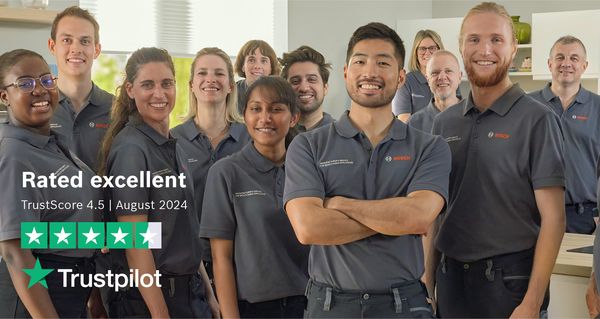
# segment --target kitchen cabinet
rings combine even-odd
[[[8,22],[27,23],[32,24],[51,25],[55,17],[58,13],[57,11],[41,9],[20,8],[6,7],[0,7],[0,22]]]

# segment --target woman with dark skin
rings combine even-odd
[[[21,245],[47,244],[57,240],[54,233],[50,233],[40,225],[21,237],[21,227],[23,222],[91,222],[97,220],[98,212],[86,207],[79,209],[50,210],[45,207],[30,209],[23,206],[22,202],[26,201],[37,204],[49,201],[86,203],[101,200],[101,191],[92,188],[89,182],[94,172],[67,149],[65,138],[50,129],[50,119],[58,104],[58,94],[56,79],[51,73],[48,65],[40,55],[31,51],[19,49],[5,53],[0,57],[0,100],[7,106],[8,122],[0,124],[0,179],[5,185],[0,195],[0,267],[0,317],[86,317],[86,302],[92,288],[85,288],[76,283],[75,287],[63,287],[62,276],[55,270],[44,277],[44,281],[35,282],[25,271],[31,269],[71,269],[74,274],[85,276],[93,274],[93,249],[76,249],[54,248],[25,249]],[[72,185],[62,188],[24,186],[23,172],[32,172],[37,176],[49,177],[53,173],[69,178],[82,174],[82,188]],[[67,231],[62,230],[63,241],[73,243],[77,234]]]
[[[285,178],[284,165],[287,146],[293,136],[291,131],[298,121],[299,113],[296,95],[290,85],[283,78],[270,76],[260,78],[248,88],[244,111],[244,119],[252,141],[239,152],[220,161],[211,167],[208,174],[200,233],[202,237],[210,238],[216,289],[224,318],[249,317],[268,318],[302,318],[306,300],[303,294],[308,280],[307,272],[309,247],[301,245],[296,238],[282,206],[283,184]]]

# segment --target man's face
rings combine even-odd
[[[461,48],[461,52],[467,74],[472,85],[479,87],[489,87],[497,84],[508,77],[508,71],[510,64],[514,57],[517,48],[513,37],[509,20],[495,13],[479,13],[470,16],[464,21]]]
[[[462,74],[459,66],[455,59],[449,55],[445,54],[439,54],[431,57],[428,63],[426,72],[428,83],[436,101],[443,101],[451,97],[456,96],[456,91],[460,83]]]
[[[579,43],[561,44],[559,43],[554,47],[548,60],[548,65],[549,69],[552,74],[552,81],[562,85],[574,84],[579,85],[582,75],[586,69],[588,64],[583,47]]]
[[[404,70],[399,70],[399,65],[394,53],[394,48],[392,44],[382,39],[369,39],[360,41],[355,45],[347,65],[344,68],[344,77],[347,91],[353,102],[363,107],[376,108],[390,105],[398,87],[404,83]]]
[[[318,65],[312,62],[306,61],[304,62],[298,62],[294,63],[289,67],[287,80],[298,95],[300,104],[300,111],[304,114],[311,114],[320,108],[327,93],[328,87],[324,82],[320,74]]]
[[[70,16],[66,16],[59,21],[56,31],[56,41],[49,39],[48,44],[50,52],[55,56],[60,75],[81,76],[91,76],[91,72],[93,61],[100,53],[100,45],[95,42],[94,33],[94,28],[91,22],[81,18]]]

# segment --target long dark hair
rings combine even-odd
[[[288,82],[279,76],[263,76],[258,79],[249,86],[244,97],[243,104],[243,111],[244,115],[248,104],[248,100],[253,91],[259,88],[262,89],[266,89],[273,101],[276,101],[287,105],[292,115],[299,114],[300,111],[298,99],[296,93]],[[298,130],[294,127],[291,127],[286,135],[285,142],[286,150],[294,137],[298,134]]]
[[[125,87],[127,83],[133,83],[137,76],[140,68],[144,65],[151,62],[156,62],[165,63],[175,75],[175,68],[171,57],[167,51],[163,49],[152,47],[146,47],[137,50],[131,55],[126,64],[125,71],[125,79],[122,85],[117,88],[117,95],[113,103],[111,113],[111,123],[103,140],[100,154],[101,158],[101,163],[100,174],[105,174],[106,166],[109,152],[113,141],[115,137],[125,126],[128,121],[129,116],[138,113],[137,107],[134,99],[130,98]]]

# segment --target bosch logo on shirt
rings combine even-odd
[[[89,127],[92,128],[96,128],[105,129],[109,127],[109,124],[107,123],[99,123],[89,122]]]
[[[509,139],[510,137],[510,135],[506,133],[498,133],[491,131],[488,134],[488,138],[493,139],[491,138],[504,139]]]
[[[405,155],[389,156],[389,155],[385,157],[385,161],[387,162],[398,161],[409,161],[413,158],[409,155]]]
[[[583,121],[587,121],[588,119],[588,117],[586,116],[576,115],[572,115],[572,119],[577,120]]]

